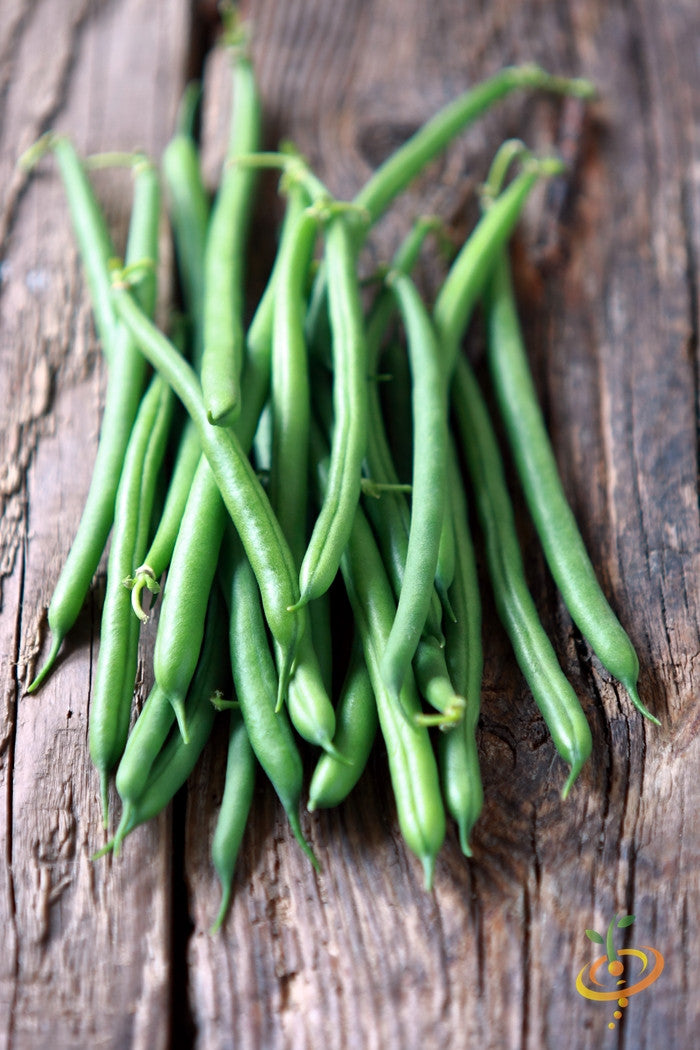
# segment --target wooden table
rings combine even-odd
[[[529,579],[547,629],[591,721],[595,753],[565,805],[558,796],[564,773],[485,593],[485,670],[479,740],[486,800],[467,862],[452,827],[437,865],[434,893],[423,892],[421,867],[400,841],[381,747],[352,798],[335,811],[304,816],[304,828],[323,865],[315,875],[293,841],[272,791],[260,782],[238,872],[232,911],[221,936],[207,933],[219,899],[207,849],[221,791],[221,744],[209,747],[186,793],[158,820],[132,834],[118,860],[90,861],[102,841],[97,780],[88,760],[86,733],[105,572],[101,571],[53,676],[35,696],[24,691],[46,645],[45,610],[85,498],[99,430],[105,375],[56,169],[47,161],[30,180],[15,169],[16,156],[50,126],[70,132],[82,152],[142,147],[158,158],[169,137],[184,83],[204,71],[210,85],[223,83],[212,49],[213,4],[140,0],[4,0],[0,12],[0,364],[1,370],[0,691],[0,1046],[5,1050],[76,1047],[339,1048],[689,1048],[697,1045],[700,876],[698,660],[698,259],[700,255],[700,10],[695,0],[511,0],[466,4],[454,0],[251,2],[268,143],[291,136],[337,195],[349,198],[386,154],[449,98],[505,64],[533,59],[558,72],[591,76],[601,94],[591,114],[538,95],[513,97],[461,139],[406,196],[372,241],[376,258],[386,258],[417,211],[436,211],[462,236],[475,217],[474,192],[500,139],[518,133],[536,150],[560,150],[573,164],[573,175],[532,199],[515,250],[518,290],[533,367],[568,494],[603,586],[640,653],[642,698],[661,719],[661,729],[645,723],[581,641],[556,594],[517,492],[515,496]],[[614,1005],[587,1000],[575,990],[576,976],[599,952],[583,935],[625,912],[637,916],[618,944],[653,946],[666,958],[660,980],[631,1000],[614,1032],[608,1029]],[[128,221],[128,174],[96,175],[96,185],[120,244]],[[215,178],[225,132],[227,98],[212,90],[204,119],[208,172]],[[146,633],[138,683],[139,701],[150,685],[151,626]],[[271,203],[254,235],[270,244]]]

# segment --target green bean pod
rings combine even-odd
[[[131,590],[131,602],[133,611],[142,622],[147,622],[149,614],[143,610],[142,597],[145,588],[155,595],[160,591],[159,581],[171,561],[178,532],[196,470],[201,458],[201,448],[196,427],[191,419],[187,418],[180,439],[163,507],[156,530],[142,564],[136,567],[131,575],[125,582]]]
[[[155,376],[150,385],[136,419],[125,457],[123,473],[117,492],[114,535],[107,565],[107,582],[101,622],[99,649],[89,715],[89,747],[91,758],[100,775],[103,813],[106,827],[108,815],[108,774],[121,757],[127,738],[138,659],[138,622],[131,614],[129,593],[123,582],[135,560],[143,556],[148,538],[156,479],[164,456],[173,405],[172,393],[162,380]]]
[[[328,483],[321,508],[302,562],[299,579],[301,605],[324,593],[333,582],[352,527],[353,514],[360,497],[362,463],[365,453],[367,433],[367,359],[362,308],[360,300],[352,231],[346,214],[340,213],[329,220],[325,234],[325,255],[328,271],[329,302],[333,343],[334,380],[333,386],[334,422]]]
[[[376,223],[392,202],[455,137],[499,101],[518,89],[542,90],[589,99],[595,94],[591,83],[583,79],[571,79],[549,74],[534,63],[503,68],[493,76],[474,86],[444,107],[423,125],[376,170],[352,202],[366,214],[366,221],[358,230],[356,236],[358,250],[372,225]],[[328,277],[325,268],[321,268],[313,290],[311,307],[317,326],[324,315],[323,304],[327,293]],[[314,342],[312,330],[309,339]]]
[[[418,724],[429,726],[438,726],[450,732],[455,723],[462,721],[465,705],[465,699],[455,688],[447,668],[444,645],[440,645],[435,638],[423,635],[419,640],[413,660],[413,670],[419,693],[438,714],[421,713],[417,718]]]
[[[624,685],[637,709],[655,724],[659,723],[640,701],[637,690],[639,663],[632,643],[609,604],[599,584],[574,516],[565,495],[530,371],[519,323],[507,259],[503,251],[493,271],[486,296],[488,343],[487,354],[494,390],[518,474],[550,570],[573,620],[606,669]]]
[[[404,840],[422,862],[426,888],[431,888],[435,860],[445,836],[445,815],[440,792],[437,766],[427,729],[416,724],[414,719],[420,712],[420,705],[412,675],[407,675],[402,686],[400,705],[387,692],[380,669],[380,661],[395,614],[395,604],[390,586],[368,522],[358,506],[352,525],[350,538],[342,556],[341,569],[363,647],[364,655],[375,696],[380,726],[386,746],[399,823]],[[327,479],[327,462],[321,448],[322,442],[314,437],[314,456],[321,488]]]
[[[115,786],[123,803],[130,799],[135,800],[141,795],[146,785],[151,768],[166,740],[175,722],[175,712],[167,696],[158,685],[154,683],[129,735],[115,775]]]
[[[453,138],[496,103],[517,89],[547,90],[554,93],[589,98],[594,94],[591,83],[581,79],[570,79],[552,75],[533,63],[503,68],[493,76],[476,85],[448,104],[423,125],[407,142],[400,147],[377,169],[354,199],[356,205],[367,212],[370,224],[376,222],[389,205],[432,160],[447,147]]]
[[[510,498],[507,490],[500,453],[487,409],[475,378],[465,357],[459,355],[453,379],[453,405],[460,441],[471,479],[485,543],[486,556],[498,612],[511,641],[518,662],[547,725],[558,752],[571,769],[562,792],[563,799],[567,796],[591,750],[592,740],[589,726],[578,699],[561,669],[552,646],[542,626],[526,583]]]
[[[214,933],[221,927],[230,906],[234,871],[252,802],[255,782],[256,766],[255,757],[243,718],[238,711],[232,710],[230,714],[228,747],[224,789],[211,847],[212,862],[221,886],[221,900],[219,910],[210,932]]]
[[[242,50],[236,49],[233,59],[233,86],[234,104],[228,153],[213,209],[207,235],[204,264],[204,298],[202,367],[201,371],[203,395],[209,421],[215,424],[230,424],[239,413],[241,405],[241,379],[245,342],[243,325],[245,245],[251,211],[251,200],[256,174],[253,168],[233,164],[236,155],[252,153],[258,148],[260,134],[260,103],[251,62]]]
[[[406,330],[413,381],[412,411],[414,434],[411,516],[405,565],[396,615],[381,662],[385,683],[390,693],[398,694],[405,674],[409,668],[428,616],[438,562],[438,553],[445,514],[448,426],[448,393],[432,321],[410,276],[397,273],[392,276],[391,285],[396,295]]]
[[[350,661],[338,702],[336,713],[336,731],[332,741],[335,747],[348,761],[341,761],[333,755],[325,753],[318,759],[310,782],[307,808],[312,811],[318,808],[328,808],[340,804],[355,787],[367,764],[378,726],[377,709],[371,682],[360,643],[357,637],[354,642]]]
[[[220,548],[227,516],[219,491],[206,458],[202,457],[196,471],[187,500],[174,548],[158,623],[153,660],[154,678],[169,699],[177,716],[183,739],[187,742],[187,729],[184,719],[184,701],[196,668],[203,637],[209,596],[216,573]]]
[[[460,341],[469,323],[474,307],[482,293],[499,253],[510,237],[519,219],[527,199],[538,179],[562,171],[559,162],[548,158],[538,160],[530,158],[521,171],[481,217],[452,264],[435,302],[433,316],[443,348],[445,374],[450,377],[457,358]]]
[[[242,541],[259,585],[268,624],[282,654],[279,695],[285,695],[298,644],[305,628],[305,614],[296,605],[299,595],[296,569],[290,550],[264,491],[243,449],[241,441],[233,429],[209,426],[198,382],[191,368],[176,352],[166,337],[144,315],[126,288],[116,286],[113,293],[116,309],[135,336],[144,354],[156,369],[161,370],[197,426],[203,451],[207,458],[224,501]],[[250,435],[251,442],[255,428],[253,424]]]
[[[217,711],[211,701],[215,693],[226,687],[228,672],[226,637],[226,618],[218,588],[214,588],[210,601],[201,656],[187,696],[186,707],[189,740],[186,744],[179,733],[172,733],[153,761],[147,780],[139,795],[125,798],[119,825],[113,839],[101,852],[111,849],[118,852],[123,839],[138,826],[158,815],[170,802],[189,777],[211,733]]]
[[[193,363],[196,371],[200,371],[203,335],[202,329],[204,296],[204,257],[209,215],[209,203],[202,179],[196,145],[191,136],[180,132],[171,139],[163,153],[162,168],[168,201],[168,208],[173,234],[185,309],[193,324]]]
[[[85,263],[95,316],[103,346],[107,348],[110,365],[100,437],[88,495],[74,539],[54,589],[48,609],[48,621],[52,642],[47,660],[28,688],[30,693],[39,687],[52,668],[63,640],[77,619],[102,556],[114,518],[116,495],[127,446],[145,382],[145,364],[125,327],[115,323],[111,295],[107,306],[104,297],[104,285],[109,283],[107,265],[113,251],[95,200],[77,155],[67,139],[59,138],[54,146],[62,169],[77,238]],[[135,179],[133,207],[127,249],[127,265],[152,260],[153,271],[145,276],[139,293],[141,303],[147,314],[153,311],[155,300],[155,263],[158,248],[159,190],[157,175],[152,165],[144,159],[134,166]]]
[[[466,856],[471,856],[470,835],[483,807],[483,789],[475,734],[479,715],[483,657],[481,634],[481,604],[475,556],[468,523],[466,501],[455,449],[450,443],[448,462],[450,502],[455,538],[455,573],[450,594],[455,616],[446,626],[445,660],[451,680],[466,702],[462,722],[438,738],[438,758],[446,808],[457,824],[461,848]]]
[[[272,417],[272,452],[270,464],[270,500],[295,559],[300,563],[304,549],[307,511],[308,437],[310,414],[310,400],[307,352],[304,329],[306,283],[319,221],[316,213],[309,210],[300,215],[293,230],[283,245],[276,285],[272,355],[271,403]]]
[[[261,766],[271,782],[286,813],[294,835],[302,849],[317,868],[317,861],[304,837],[299,816],[300,801],[303,784],[303,769],[302,760],[284,710],[276,711],[277,678],[262,616],[259,593],[253,572],[237,538],[229,533],[224,544],[222,563],[224,590],[229,602],[229,646],[235,690],[252,748]]]
[[[334,708],[328,694],[319,662],[308,626],[299,642],[294,669],[290,679],[286,699],[288,712],[293,725],[302,738],[343,760],[333,745],[336,725]]]

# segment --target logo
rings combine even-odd
[[[635,915],[623,915],[620,919],[615,914],[608,927],[605,939],[594,930],[586,929],[586,936],[596,944],[605,945],[606,953],[600,956],[581,970],[576,981],[576,989],[584,997],[591,1000],[614,1003],[616,1007],[613,1014],[614,1020],[608,1024],[608,1029],[615,1029],[617,1023],[623,1016],[622,1012],[628,1005],[630,997],[644,990],[657,980],[664,967],[664,959],[660,952],[649,946],[616,949],[614,943],[614,930],[628,928],[635,920]]]

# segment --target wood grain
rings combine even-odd
[[[564,772],[513,659],[484,582],[486,659],[479,741],[486,800],[468,862],[452,828],[438,863],[433,894],[423,892],[420,865],[401,844],[381,746],[350,800],[333,812],[304,815],[304,829],[323,866],[318,876],[302,857],[271,789],[260,777],[238,869],[232,910],[220,936],[209,936],[219,894],[207,853],[222,786],[224,740],[214,739],[175,809],[134,834],[112,864],[88,860],[101,839],[97,784],[87,756],[86,734],[92,667],[98,640],[101,574],[55,674],[36,697],[22,692],[43,646],[43,612],[81,510],[98,433],[104,376],[58,182],[48,161],[27,185],[14,170],[15,157],[50,124],[69,129],[83,151],[141,145],[158,156],[171,130],[178,96],[212,31],[212,5],[165,4],[13,1],[0,11],[0,275],[0,366],[3,376],[0,436],[0,654],[0,789],[4,863],[0,866],[0,1049],[19,1050],[47,1046],[274,1048],[596,1048],[684,1050],[694,1045],[700,1016],[694,986],[700,900],[697,676],[700,545],[697,484],[698,276],[700,245],[700,96],[696,88],[700,14],[693,0],[426,2],[263,0],[246,5],[255,22],[254,55],[264,101],[267,144],[292,137],[336,195],[350,198],[380,161],[440,105],[503,64],[534,59],[556,71],[590,76],[601,94],[590,112],[540,96],[513,96],[462,138],[409,191],[378,229],[362,262],[367,269],[391,252],[416,212],[437,212],[461,238],[477,214],[474,193],[501,138],[517,133],[537,150],[560,150],[574,171],[532,198],[514,249],[517,289],[535,376],[568,494],[603,586],[640,653],[642,699],[663,720],[660,730],[643,722],[576,633],[550,579],[516,487],[516,508],[530,582],[545,624],[590,719],[595,753],[565,805],[559,797]],[[657,947],[667,960],[660,981],[631,1001],[614,1033],[609,1006],[577,995],[575,976],[597,953],[583,933],[627,911],[637,916],[623,943]],[[207,101],[203,119],[208,179],[216,181],[229,102],[220,59],[206,59]],[[263,278],[278,208],[270,179],[258,208],[251,264],[255,288]],[[128,216],[128,180],[100,177],[98,189],[120,242]],[[419,275],[428,295],[443,271],[434,257]],[[484,382],[478,325],[468,347]],[[149,682],[149,636],[144,647],[139,697]]]

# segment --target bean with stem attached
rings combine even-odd
[[[198,381],[190,366],[178,355],[166,337],[150,322],[126,288],[117,284],[113,292],[116,309],[137,339],[142,351],[154,367],[162,372],[197,425],[202,446],[224,501],[243,543],[259,584],[266,616],[271,631],[283,655],[279,685],[280,696],[285,696],[297,649],[305,624],[303,610],[297,608],[298,586],[294,560],[266,495],[235,432],[229,428],[213,427],[208,422]]]
[[[67,139],[58,138],[54,147],[64,170],[64,180],[79,243],[85,258],[95,315],[99,325],[103,346],[110,348],[110,368],[98,448],[88,494],[77,531],[53,592],[48,609],[48,621],[52,642],[47,659],[29,687],[30,693],[38,688],[51,670],[63,641],[79,615],[105,547],[114,516],[116,495],[127,446],[143,389],[145,377],[145,364],[125,326],[116,324],[110,296],[108,309],[104,299],[104,285],[109,283],[106,253],[113,250],[105,232],[97,204],[84,184],[87,180],[74,149]],[[138,159],[134,166],[134,200],[127,247],[127,265],[151,261],[139,291],[140,301],[147,314],[153,311],[155,300],[155,268],[160,198],[157,174],[148,160]]]

